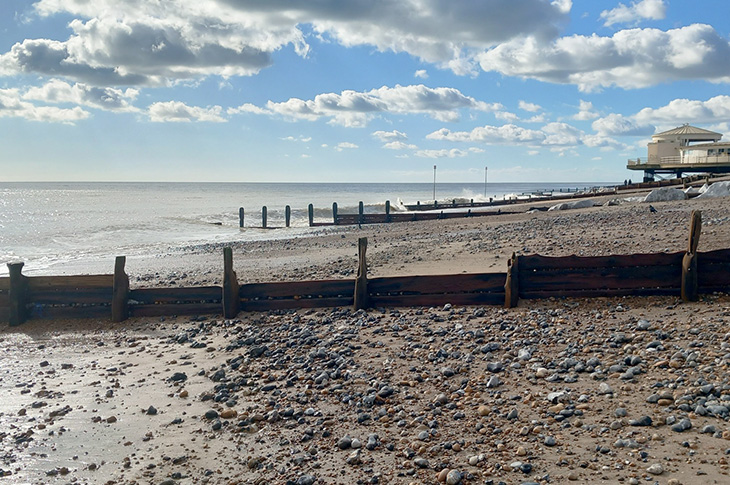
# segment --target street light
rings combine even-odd
[[[484,191],[484,196],[486,200],[487,194],[487,175],[488,167],[485,166],[485,174]]]
[[[433,197],[434,203],[436,202],[436,198],[435,194],[436,192],[436,171],[437,167],[435,164],[433,167],[434,171],[433,188]]]

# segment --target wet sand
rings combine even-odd
[[[727,483],[728,475],[730,385],[728,381],[730,297],[706,294],[698,303],[683,303],[672,297],[521,301],[517,309],[458,307],[353,310],[338,309],[240,314],[234,321],[213,315],[158,319],[133,319],[118,325],[103,321],[34,321],[0,332],[0,439],[4,450],[0,466],[4,483],[212,483],[506,483]],[[730,199],[654,203],[655,214],[644,204],[480,218],[326,229],[302,239],[234,244],[234,265],[240,282],[355,277],[358,236],[369,238],[368,259],[371,276],[504,271],[509,254],[596,255],[685,250],[691,209],[701,209],[704,217],[700,251],[725,248],[730,244]],[[127,262],[132,286],[221,284],[222,250],[212,245]]]

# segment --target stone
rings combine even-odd
[[[485,405],[480,405],[477,411],[479,416],[487,416],[489,415],[491,411],[489,407]]]
[[[457,485],[461,484],[463,477],[462,473],[459,470],[453,469],[448,472],[448,473],[446,477],[446,484],[449,485]]]
[[[651,465],[645,470],[649,473],[653,475],[660,475],[665,472],[664,471],[663,467],[660,463],[656,463]]]

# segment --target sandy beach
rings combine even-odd
[[[522,300],[517,308],[448,306],[357,311],[347,308],[240,314],[232,321],[218,315],[130,320],[119,325],[103,321],[33,321],[0,331],[0,441],[4,450],[0,466],[3,483],[166,484],[410,484],[645,483],[678,484],[728,483],[730,451],[730,336],[727,325],[730,297],[717,293],[688,304],[675,297]],[[644,203],[464,219],[321,229],[303,238],[233,243],[234,267],[241,282],[355,277],[358,237],[367,237],[370,276],[504,271],[510,254],[597,255],[685,251],[691,210],[702,210],[701,252],[730,246],[730,197],[654,203],[655,213]],[[204,245],[127,261],[132,287],[222,284],[222,245]],[[109,265],[66,266],[60,274],[110,272]]]

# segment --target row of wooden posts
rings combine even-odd
[[[376,214],[364,213],[364,203],[360,200],[357,214],[340,214],[337,202],[332,204],[332,222],[314,221],[314,204],[308,204],[308,223],[309,227],[340,225],[357,225],[383,223],[416,221],[485,216],[502,215],[512,213],[505,212],[500,209],[496,212],[473,212],[469,209],[465,212],[454,212],[448,213],[442,212],[392,212],[390,200],[385,202],[385,212]],[[261,228],[267,229],[271,228],[268,224],[268,206],[263,206],[261,212],[262,219]],[[290,227],[291,221],[291,208],[287,205],[285,209],[285,227]],[[239,227],[244,229],[245,211],[242,206],[239,210]],[[459,207],[455,200],[452,207]],[[474,207],[479,206],[475,202]]]
[[[30,318],[110,318],[120,322],[131,316],[154,316],[220,314],[232,319],[241,311],[254,311],[351,306],[355,308],[454,305],[492,305],[517,306],[518,300],[558,297],[582,298],[653,295],[676,295],[687,301],[696,301],[701,293],[730,292],[730,249],[699,253],[698,248],[701,229],[701,214],[695,210],[691,216],[689,241],[686,252],[581,257],[575,256],[553,257],[537,255],[511,255],[506,273],[486,273],[368,278],[367,238],[358,239],[358,266],[355,281],[344,279],[240,284],[233,268],[232,248],[224,248],[223,286],[130,289],[129,278],[125,272],[126,257],[116,257],[114,275],[54,276],[28,277],[22,274],[23,263],[8,263],[10,277],[0,279],[0,318],[15,326]]]

